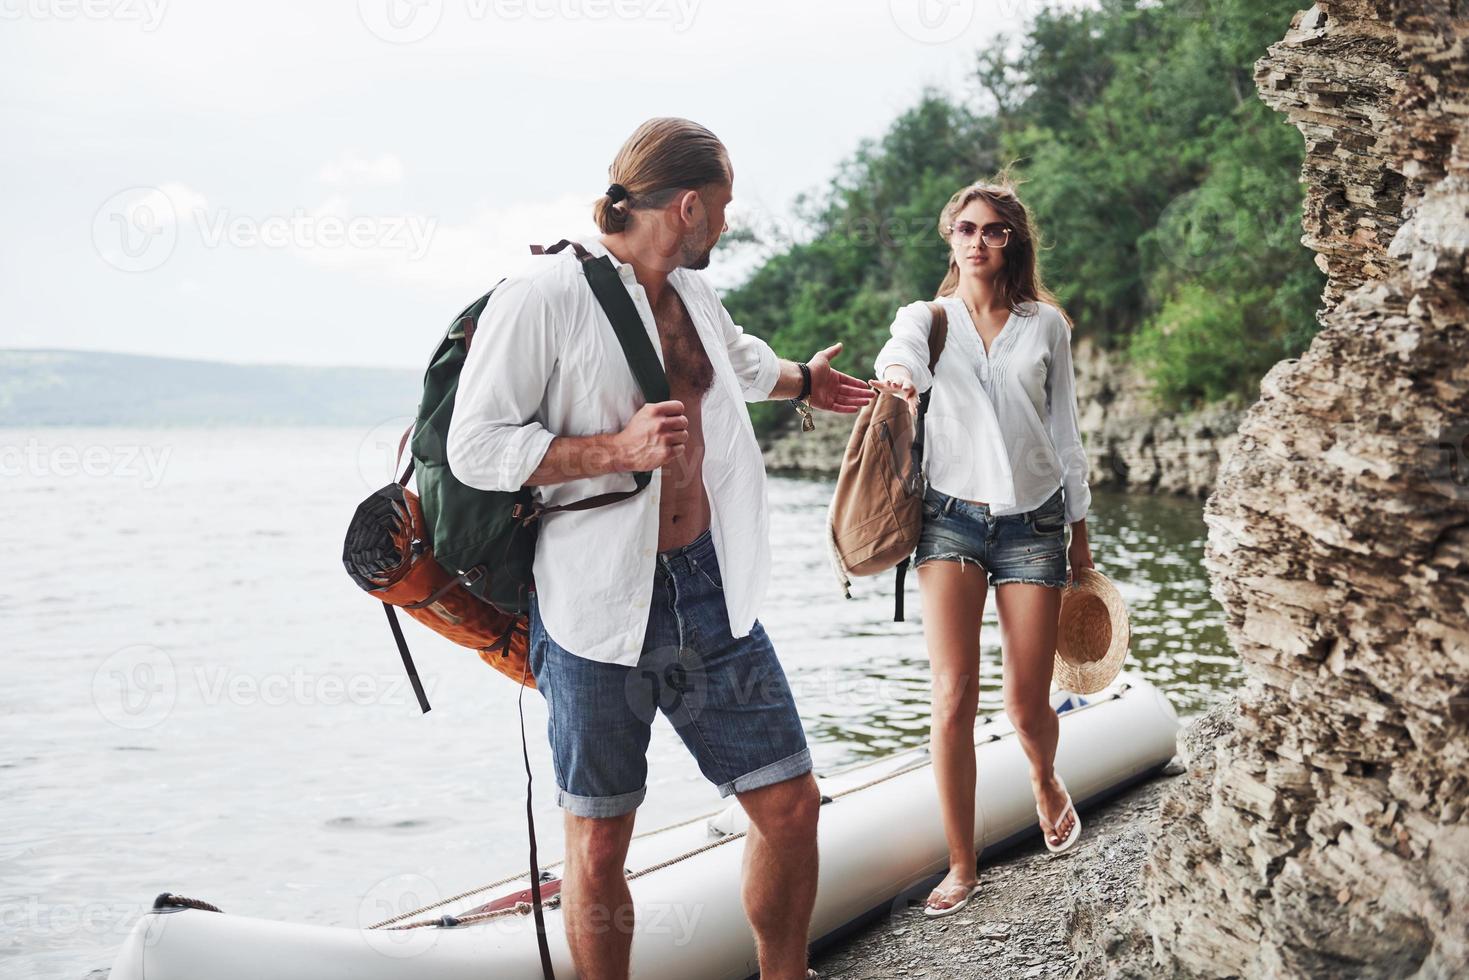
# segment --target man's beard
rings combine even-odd
[[[703,221],[685,238],[680,249],[680,267],[698,271],[707,268],[710,263],[714,244],[708,242],[708,232],[707,221]]]

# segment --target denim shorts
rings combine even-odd
[[[545,630],[533,594],[530,615],[530,667],[548,706],[548,731],[561,807],[581,817],[610,818],[634,810],[645,797],[648,747],[652,721],[660,711],[668,718],[704,773],[724,797],[797,777],[812,770],[811,755],[787,680],[763,626],[757,620],[748,636],[734,639],[728,622],[722,580],[709,530],[692,544],[658,554],[647,629],[639,662],[631,667],[585,659],[560,647]]]
[[[1067,580],[1066,528],[1063,489],[1059,487],[1048,500],[1029,512],[999,516],[991,515],[988,506],[953,497],[929,487],[923,498],[923,524],[915,555],[914,568],[933,560],[972,561],[988,572],[990,586],[1019,582],[1064,588]]]

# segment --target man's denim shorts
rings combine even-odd
[[[787,680],[763,626],[757,620],[748,636],[736,639],[730,633],[721,576],[711,535],[707,531],[689,545],[658,554],[647,630],[639,663],[632,667],[589,660],[563,649],[546,632],[533,596],[530,614],[530,666],[548,705],[548,729],[561,807],[581,817],[615,817],[635,809],[646,795],[646,755],[653,719],[660,710],[673,725],[705,775],[725,797],[794,778],[812,770],[811,756]]]
[[[1063,489],[1059,487],[1047,501],[1027,513],[999,516],[991,515],[988,506],[953,497],[929,487],[923,498],[923,523],[913,567],[935,560],[971,561],[988,571],[990,586],[1019,582],[1065,588],[1067,577],[1066,530]]]

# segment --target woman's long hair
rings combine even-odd
[[[696,189],[730,180],[729,156],[722,142],[707,128],[689,120],[675,117],[659,117],[644,122],[625,142],[609,169],[610,182],[622,185],[628,196],[616,202],[604,194],[594,204],[594,218],[601,232],[609,234],[626,230],[633,210],[664,207],[682,189]]]
[[[1037,269],[1036,246],[1038,236],[1031,212],[1016,194],[1016,185],[1005,170],[990,181],[979,181],[960,189],[943,208],[938,223],[939,234],[949,249],[947,273],[936,293],[936,298],[953,295],[959,283],[960,274],[949,240],[959,214],[973,201],[983,198],[1012,230],[1004,252],[1005,262],[996,283],[1000,296],[1013,314],[1024,315],[1023,305],[1040,301],[1054,305],[1070,328],[1072,321],[1053,294],[1043,283]]]

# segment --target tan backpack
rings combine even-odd
[[[858,412],[843,458],[828,516],[832,560],[845,595],[850,598],[850,577],[874,575],[896,567],[895,621],[903,621],[904,578],[922,527],[922,500],[926,484],[922,472],[923,426],[931,392],[921,394],[916,420],[901,397],[881,393]],[[932,373],[944,348],[947,334],[947,314],[941,303],[928,303],[933,318],[929,336],[929,368]]]

